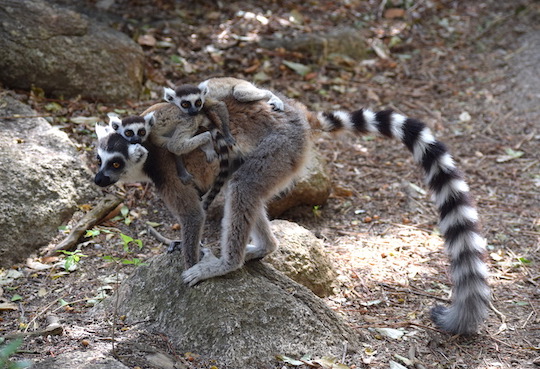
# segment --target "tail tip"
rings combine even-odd
[[[431,319],[438,328],[452,335],[467,336],[478,334],[479,323],[478,319],[472,315],[459,317],[455,316],[453,309],[440,305],[438,305],[431,309]]]

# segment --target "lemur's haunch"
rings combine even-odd
[[[204,218],[204,212],[193,186],[183,184],[172,171],[169,153],[151,144],[120,144],[118,135],[98,129],[99,144],[98,153],[102,163],[95,180],[98,185],[107,186],[125,178],[153,181],[161,197],[182,225],[183,252],[187,268],[181,275],[187,284],[192,285],[209,278],[226,274],[241,267],[246,260],[262,258],[276,249],[277,243],[271,231],[265,209],[267,202],[276,194],[288,186],[304,167],[309,156],[313,133],[319,131],[335,132],[347,130],[358,134],[375,133],[400,140],[409,150],[424,172],[427,185],[431,188],[440,217],[440,226],[449,256],[453,283],[452,304],[448,307],[435,307],[432,316],[436,324],[446,331],[455,334],[474,334],[487,314],[490,292],[487,282],[487,268],[483,261],[484,241],[478,232],[478,217],[469,195],[468,188],[445,146],[434,138],[429,129],[421,122],[390,111],[374,112],[364,109],[350,113],[338,112],[312,114],[298,101],[283,98],[285,104],[283,113],[274,111],[265,102],[241,103],[231,98],[225,98],[230,117],[231,131],[244,155],[244,162],[230,177],[226,191],[221,239],[221,257],[217,258],[208,251],[199,262],[199,246]],[[190,154],[184,160],[199,187],[210,186],[218,168],[210,168],[201,157]]]

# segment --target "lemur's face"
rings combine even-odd
[[[110,112],[109,116],[110,120],[109,124],[116,132],[120,134],[131,143],[144,143],[150,134],[152,122],[148,120],[143,117],[137,116],[128,117],[121,120],[119,118],[116,114]]]
[[[132,144],[125,138],[108,127],[96,126],[96,132],[98,136],[98,141],[97,158],[99,166],[99,170],[93,181],[100,187],[106,187],[119,182],[136,182],[149,181],[143,170],[143,167],[148,155],[148,151],[141,144]]]
[[[205,101],[206,92],[202,91],[197,87],[192,85],[182,85],[173,90],[169,88],[164,88],[164,98],[166,101],[175,105],[184,113],[193,116],[198,114],[204,105]]]
[[[177,97],[176,100],[180,109],[185,113],[189,115],[193,116],[198,114],[202,108],[204,104],[204,97],[200,94],[192,94],[184,96],[180,98]]]

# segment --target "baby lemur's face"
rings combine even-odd
[[[145,142],[149,135],[151,130],[152,121],[139,116],[134,116],[125,118],[120,120],[117,115],[113,113],[108,114],[110,120],[109,125],[115,131],[124,137],[130,143],[141,143]]]
[[[164,99],[168,102],[173,104],[180,108],[183,113],[193,116],[198,114],[204,105],[205,101],[205,92],[200,90],[197,86],[191,85],[182,85],[173,90],[169,88],[164,88]]]

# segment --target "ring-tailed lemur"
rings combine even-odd
[[[288,186],[304,167],[309,154],[313,133],[319,130],[333,132],[348,130],[361,135],[375,133],[400,140],[412,153],[415,160],[423,170],[427,185],[431,188],[440,217],[440,227],[449,257],[453,283],[452,304],[448,307],[437,307],[432,310],[432,318],[439,327],[452,334],[470,334],[475,332],[486,315],[490,299],[490,290],[487,283],[487,269],[483,259],[485,251],[484,240],[478,232],[478,215],[471,201],[468,188],[445,146],[434,138],[429,129],[421,122],[390,111],[372,112],[364,108],[353,112],[311,113],[299,102],[285,98],[284,112],[273,112],[266,104],[257,103],[246,105],[229,98],[226,101],[231,119],[231,130],[245,155],[244,162],[230,177],[225,198],[221,240],[221,257],[217,258],[210,251],[197,263],[199,256],[199,244],[204,215],[200,203],[191,199],[192,194],[180,191],[178,182],[169,173],[170,165],[162,161],[163,151],[154,146],[146,146],[149,155],[145,159],[129,151],[127,140],[123,146],[113,144],[115,134],[99,134],[99,155],[102,161],[96,180],[97,185],[109,185],[120,179],[137,177],[148,178],[155,183],[160,194],[169,208],[182,224],[182,249],[187,269],[182,274],[185,283],[192,285],[209,278],[226,274],[242,266],[246,260],[261,258],[275,250],[278,244],[271,231],[265,209],[266,203],[276,194]],[[186,163],[202,170],[201,160],[191,156],[186,159]],[[209,182],[208,173],[197,172],[193,175],[201,182]],[[122,157],[119,169],[113,170],[109,161]]]

